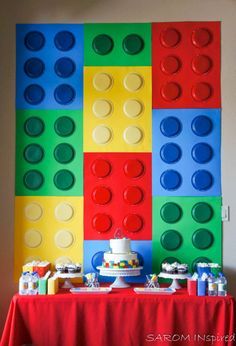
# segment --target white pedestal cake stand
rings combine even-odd
[[[65,280],[63,286],[60,288],[74,288],[74,286],[71,281],[70,279],[75,278],[83,277],[83,273],[64,273],[56,272],[56,276],[59,278],[64,278]]]
[[[178,281],[179,280],[185,280],[190,277],[191,277],[191,274],[188,273],[184,274],[169,274],[164,272],[160,272],[158,276],[159,277],[161,278],[172,279],[172,282],[170,286],[168,287],[174,289],[178,289],[182,288]]]
[[[116,277],[116,279],[110,287],[115,288],[126,288],[131,286],[129,284],[125,282],[125,277],[138,276],[140,275],[140,271],[144,268],[143,267],[131,268],[119,269],[107,268],[100,266],[99,266],[96,268],[100,271],[100,275],[108,277]]]

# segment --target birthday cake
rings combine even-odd
[[[139,263],[137,254],[136,252],[132,252],[130,246],[130,239],[126,238],[120,238],[115,239],[110,239],[110,247],[111,251],[107,252],[104,253],[104,256],[102,266],[106,268],[121,269],[131,268],[135,268],[139,267]]]

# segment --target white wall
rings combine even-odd
[[[0,144],[0,251],[0,330],[4,322],[10,299],[14,291],[13,278],[13,246],[14,168],[15,115],[14,110],[15,66],[15,23],[52,23],[117,22],[144,22],[167,21],[201,21],[218,20],[222,21],[222,95],[223,103],[222,126],[222,175],[224,204],[229,204],[231,209],[230,222],[224,224],[224,255],[223,259],[225,271],[229,278],[229,286],[232,293],[236,296],[236,286],[235,282],[236,274],[236,186],[235,182],[236,174],[236,81],[236,46],[235,42],[236,30],[236,0],[230,0],[56,0],[4,0],[1,5],[0,34]]]

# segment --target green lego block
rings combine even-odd
[[[195,263],[199,261],[207,261],[222,264],[222,244],[221,197],[153,197],[153,271],[159,273],[161,270],[161,264],[166,260],[170,263],[175,261],[188,264],[190,271],[194,270]]]
[[[83,196],[83,118],[82,111],[66,110],[18,110],[16,116],[16,166],[15,191],[17,196]]]
[[[114,24],[108,23],[106,24],[85,24],[85,60],[84,62],[85,66],[151,66],[151,24],[147,23],[120,23]]]

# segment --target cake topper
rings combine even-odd
[[[114,238],[117,239],[121,239],[123,236],[122,230],[119,228],[117,228],[114,234]]]

